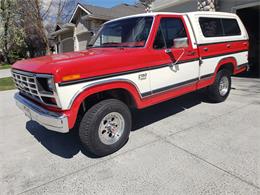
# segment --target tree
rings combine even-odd
[[[23,28],[25,32],[26,36],[26,43],[31,57],[39,56],[44,55],[49,52],[49,44],[46,30],[45,30],[43,17],[42,12],[41,1],[39,0],[18,0],[19,10],[22,20],[21,20]]]
[[[68,20],[72,14],[72,12],[75,8],[76,4],[77,6],[78,1],[72,0],[58,0],[57,12],[56,17],[56,24],[60,24],[66,22],[64,21],[68,21]]]
[[[43,55],[50,53],[50,45],[48,37],[48,33],[50,33],[55,28],[57,24],[62,24],[71,14],[75,6],[78,1],[72,0],[25,0],[27,1],[22,0],[18,0],[20,9],[20,13],[23,19],[23,24],[24,30],[26,34],[26,41],[31,57]]]
[[[12,58],[25,57],[28,50],[31,58],[32,57],[44,55],[49,53],[50,51],[48,36],[48,32],[53,31],[57,24],[61,24],[68,20],[71,15],[73,10],[78,2],[78,1],[73,0],[8,0],[0,0],[0,56],[3,56],[6,63],[10,63],[12,60]]]
[[[17,1],[13,0],[0,0],[0,51],[2,50],[3,55],[5,64],[6,63],[10,63],[9,64],[16,58],[22,57],[22,53],[24,53],[25,49],[24,35],[25,35],[20,22],[21,21],[20,16],[17,12]]]
[[[152,3],[156,0],[139,0],[141,4],[143,4],[146,8],[146,9],[148,12],[151,11],[151,7]]]
[[[51,0],[47,1],[42,1],[42,5],[43,13],[45,13],[43,18],[45,22],[45,25],[52,30],[59,24],[60,25],[66,22],[68,22],[68,19],[71,17],[72,13],[79,1],[80,0]]]

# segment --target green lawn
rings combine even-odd
[[[9,64],[0,64],[0,70],[7,69],[11,68],[11,65]]]
[[[11,77],[8,77],[4,78],[0,78],[0,91],[4,91],[14,89],[16,88],[14,83]]]

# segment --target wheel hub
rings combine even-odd
[[[229,81],[227,77],[225,76],[221,78],[219,86],[219,92],[221,96],[225,96],[228,92],[229,86]]]
[[[110,145],[115,143],[119,140],[123,133],[125,128],[125,121],[123,117],[120,113],[116,112],[113,112],[108,114],[101,120],[98,132],[99,136],[100,139],[103,144]]]

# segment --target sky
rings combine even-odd
[[[112,7],[119,4],[124,3],[130,4],[134,4],[139,1],[135,0],[81,0],[82,3],[92,4],[93,5],[105,7]]]
[[[84,3],[94,5],[103,7],[107,7],[107,8],[115,6],[119,4],[125,3],[130,4],[134,4],[140,1],[138,0],[79,0],[80,3]],[[41,0],[43,8],[43,10],[47,10],[48,9],[51,2],[52,2],[51,6],[49,10],[49,12],[47,16],[44,20],[45,24],[52,24],[55,16],[57,15],[57,3],[60,1],[56,0]],[[67,22],[66,20],[65,22]]]

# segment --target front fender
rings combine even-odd
[[[70,129],[74,127],[78,114],[81,103],[88,97],[92,95],[97,93],[111,90],[116,89],[123,89],[129,92],[135,102],[135,106],[136,104],[137,108],[140,108],[142,103],[141,96],[136,86],[133,86],[135,85],[131,83],[126,81],[114,81],[112,82],[100,84],[97,84],[86,89],[80,92],[75,98],[70,108],[70,110],[68,110],[66,114],[68,115],[69,121],[69,127]]]

